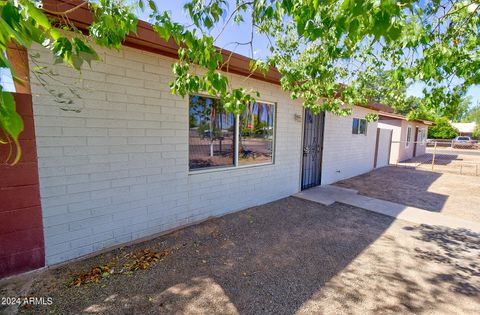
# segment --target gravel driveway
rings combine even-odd
[[[354,189],[363,195],[385,200],[457,217],[476,222],[480,222],[480,177],[470,176],[464,176],[455,174],[416,170],[411,168],[397,167],[384,167],[365,174],[335,183],[337,186]]]
[[[27,276],[0,287],[0,296],[50,296],[54,301],[51,307],[20,308],[21,312],[129,314],[402,314],[477,314],[480,307],[480,235],[460,230],[454,230],[432,226],[420,226],[338,203],[328,207],[291,197],[208,221],[141,244],[120,249],[32,276]],[[103,265],[142,249],[157,251],[167,250],[169,255],[146,270],[139,270],[129,274],[113,274],[99,282],[70,287],[66,285],[74,274],[87,271],[96,266]],[[0,313],[14,310],[0,307]]]

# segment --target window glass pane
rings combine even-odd
[[[189,103],[189,165],[191,170],[195,169],[226,166],[234,166],[234,147],[235,119],[233,114],[225,112],[219,100],[213,98],[201,96],[191,96]]]
[[[256,164],[272,162],[273,152],[274,121],[275,115],[275,105],[271,104],[259,103],[260,102],[248,104],[245,112],[240,115],[239,127],[240,131],[238,160],[240,165]]]
[[[359,126],[359,119],[355,118],[353,118],[352,129],[352,134],[358,134]]]
[[[366,125],[367,127],[366,120],[364,119],[360,119],[359,122],[359,134],[366,134]]]

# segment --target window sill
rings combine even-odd
[[[275,163],[273,162],[269,162],[267,163],[263,163],[248,165],[231,166],[227,167],[212,168],[210,169],[206,168],[206,169],[193,170],[189,170],[188,175],[193,175],[209,173],[220,172],[231,171],[243,169],[253,168],[267,166],[275,165]]]

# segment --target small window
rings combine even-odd
[[[239,165],[243,165],[258,164],[272,162],[273,138],[275,105],[265,103],[258,102],[248,104],[246,111],[239,116],[239,133],[240,131],[238,154],[238,161]]]
[[[235,118],[233,114],[225,112],[219,100],[214,98],[194,95],[190,97],[189,112],[189,165],[191,170],[205,168],[233,166],[234,164]]]
[[[367,131],[367,123],[365,119],[363,119],[353,118],[352,127],[352,134],[361,134],[366,135]]]
[[[412,127],[410,126],[409,125],[407,129],[406,142],[406,147],[409,147],[411,140]]]

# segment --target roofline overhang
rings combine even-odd
[[[404,116],[400,114],[390,113],[380,111],[378,114],[381,117],[386,117],[395,119],[400,120],[411,121]],[[434,122],[427,120],[416,119],[414,120],[410,120],[414,122],[419,122],[424,124],[427,125],[434,125]]]

